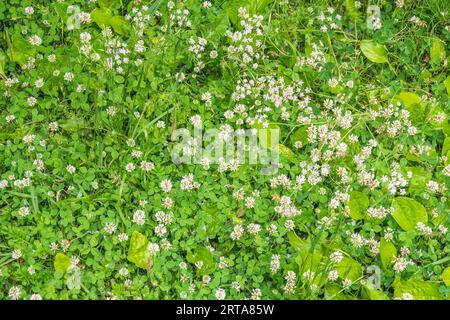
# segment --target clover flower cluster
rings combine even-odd
[[[249,66],[254,69],[257,69],[261,60],[265,58],[263,45],[264,27],[262,26],[263,16],[261,15],[250,15],[245,8],[241,7],[238,11],[238,15],[240,19],[240,25],[244,31],[235,31],[227,30],[225,34],[228,37],[231,44],[226,49],[229,59],[237,62],[240,67],[245,69]]]

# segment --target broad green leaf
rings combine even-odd
[[[396,197],[392,202],[393,212],[392,210],[392,215],[395,220],[400,226],[403,230],[407,231],[415,229],[418,222],[427,223],[428,219],[426,210],[422,204],[413,199],[406,197]]]
[[[429,70],[425,69],[424,69],[421,74],[419,79],[423,81],[427,81],[428,80],[432,77],[432,73]]]
[[[446,286],[450,286],[450,266],[448,267],[443,271],[441,276],[443,281]]]
[[[447,154],[450,150],[450,137],[446,137],[444,141],[441,155],[443,156]]]
[[[354,296],[349,294],[346,294],[342,292],[342,288],[340,285],[334,284],[327,284],[324,288],[325,293],[324,291],[325,299],[328,300],[354,300],[358,299]]]
[[[421,167],[406,167],[404,172],[410,172],[412,173],[412,177],[409,182],[409,192],[411,193],[415,191],[419,191],[425,188],[426,184],[431,178],[431,173],[425,169]]]
[[[113,7],[113,6],[116,1],[117,0],[99,0],[98,3],[101,8],[109,8],[109,9]]]
[[[54,267],[56,271],[61,271],[66,272],[71,265],[71,261],[69,257],[68,258],[65,254],[59,253],[57,253],[54,260]]]
[[[110,25],[110,20],[113,16],[111,10],[110,10],[106,8],[96,8],[90,13],[91,17],[91,20],[95,22],[100,28],[104,28]]]
[[[302,126],[293,133],[290,137],[291,144],[293,145],[296,143],[294,142],[300,141],[302,144],[302,146],[306,146],[304,145],[308,144],[308,127],[306,126]]]
[[[210,250],[203,246],[197,246],[194,251],[188,251],[186,258],[186,260],[190,263],[195,263],[201,261],[203,262],[203,266],[201,268],[197,268],[197,275],[205,275],[213,273],[216,269],[215,262],[214,264],[213,256]]]
[[[444,80],[444,84],[446,88],[447,92],[447,93],[450,97],[450,76],[449,76]]]
[[[8,48],[7,52],[9,59],[17,63],[22,66],[28,62],[28,58],[34,56],[36,50],[34,46],[33,46],[26,40],[20,35],[14,34],[11,38],[11,47]]]
[[[5,70],[6,62],[7,57],[2,49],[0,49],[0,75],[6,78]]]
[[[422,100],[417,94],[410,92],[408,92],[404,91],[400,93],[394,98],[394,102],[401,101],[406,108],[407,108],[411,113],[413,109],[420,109],[421,107]]]
[[[441,300],[443,297],[439,290],[439,284],[429,281],[425,281],[413,279],[409,279],[407,282],[397,281],[394,286],[394,298],[401,298],[403,294],[408,293],[412,295],[414,300]]]
[[[362,40],[360,45],[362,53],[371,61],[377,63],[387,63],[388,61],[386,48],[382,45],[377,43],[372,40]]]
[[[290,161],[295,162],[296,162],[296,158],[295,158],[294,154],[291,149],[287,147],[282,144],[277,144],[275,148],[275,151],[279,153],[281,156]]]
[[[318,272],[323,255],[322,256],[321,248],[317,245],[314,247],[311,246],[311,242],[309,241],[302,244],[298,249],[299,253],[295,260],[299,267],[299,274],[303,274],[305,271],[309,270],[318,274]]]
[[[123,35],[127,33],[129,28],[128,22],[121,16],[113,16],[108,22],[111,27],[113,28],[116,33]]]
[[[148,239],[142,234],[134,230],[131,236],[129,248],[127,257],[128,261],[133,262],[137,266],[144,269],[147,269],[150,256],[150,252],[148,250]]]
[[[387,269],[392,262],[395,257],[397,253],[397,251],[395,247],[391,242],[387,242],[384,238],[381,238],[380,245],[380,257],[383,269]]]
[[[430,52],[430,61],[435,64],[439,64],[443,62],[445,59],[446,55],[445,48],[443,43],[440,39],[436,38],[434,38],[431,45]]]
[[[78,119],[71,118],[64,121],[62,121],[60,125],[62,129],[69,131],[75,131],[80,129],[86,126],[88,124],[84,121],[86,120]]]
[[[418,156],[415,154],[411,153],[411,152],[407,154],[406,159],[411,161],[423,163],[423,162],[427,162],[432,164],[436,164],[439,158],[437,153],[435,149],[430,149],[432,150],[426,151],[428,152],[421,155],[422,156]]]
[[[259,143],[262,147],[267,148],[271,148],[278,144],[279,144],[280,134],[280,129],[278,125],[270,123],[269,124],[265,129],[263,126],[263,124],[259,123],[255,123],[252,127],[258,130],[258,137]]]
[[[376,288],[371,288],[365,285],[363,287],[363,293],[368,299],[373,300],[390,300],[387,294],[384,292],[380,290],[374,289]]]
[[[356,191],[353,191],[349,193],[350,197],[350,199],[348,204],[350,211],[350,217],[356,220],[363,219],[364,217],[364,213],[367,208],[369,205],[369,199],[364,193]]]
[[[354,282],[360,278],[361,278],[362,274],[362,268],[359,262],[349,257],[344,257],[339,263],[335,265],[335,269],[338,271],[339,276],[343,279],[349,279],[353,281]]]
[[[289,242],[295,249],[299,249],[304,242],[303,240],[298,237],[295,233],[296,232],[291,231],[287,233],[288,238]]]

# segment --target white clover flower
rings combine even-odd
[[[30,45],[31,44],[35,46],[38,46],[42,44],[42,40],[38,35],[34,35],[29,38]]]
[[[145,212],[142,210],[136,210],[133,215],[132,221],[138,225],[144,225],[145,221]]]
[[[8,296],[13,300],[18,300],[21,294],[21,291],[19,287],[15,286],[11,287],[8,293]]]
[[[32,6],[28,6],[24,8],[26,9],[24,10],[27,15],[32,15],[34,12],[34,8]]]
[[[110,234],[110,235],[114,233],[117,228],[117,225],[111,222],[109,222],[105,224],[104,229],[106,233]]]
[[[37,293],[33,294],[30,296],[30,300],[43,300],[42,296],[39,294],[35,294]]]
[[[171,180],[167,179],[165,179],[160,182],[160,187],[163,191],[167,193],[171,191],[172,187],[172,184]]]
[[[64,80],[71,82],[74,78],[74,74],[71,72],[66,72],[63,77],[64,77]]]
[[[149,252],[154,255],[158,252],[159,252],[159,245],[156,243],[149,243],[148,248]]]
[[[21,250],[17,249],[15,251],[14,249],[11,255],[12,258],[16,260],[20,259],[22,257],[22,253]]]
[[[217,300],[224,300],[226,296],[226,293],[224,289],[220,288],[218,288],[215,293],[215,296]]]
[[[127,165],[126,163],[125,170],[128,172],[133,172],[135,169],[135,165],[132,163],[128,163]]]
[[[76,167],[72,165],[67,165],[66,167],[66,171],[70,173],[70,174],[74,174],[76,170]]]
[[[21,207],[18,212],[18,214],[20,217],[24,217],[29,215],[30,213],[30,211],[28,207]]]
[[[118,238],[119,242],[123,242],[128,240],[128,235],[126,233],[122,233],[118,235]]]

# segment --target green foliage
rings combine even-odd
[[[450,76],[448,70],[450,34],[446,1],[379,1],[270,1],[266,0],[184,1],[79,0],[42,2],[6,0],[0,6],[1,37],[0,46],[0,299],[273,299],[335,299],[340,300],[449,299],[450,227]],[[255,133],[259,145],[244,148],[246,159],[233,152],[237,135]],[[207,132],[214,132],[213,137],[231,147],[226,155],[208,154]],[[249,163],[249,156],[276,155],[277,163]],[[173,139],[184,128],[190,135]]]
[[[429,281],[424,281],[411,278],[405,282],[401,281],[397,281],[394,287],[394,297],[401,298],[403,294],[411,294],[414,299],[421,300],[442,300],[442,295],[437,284]]]
[[[396,256],[397,255],[397,251],[395,247],[391,242],[386,242],[385,238],[381,238],[380,243],[380,257],[383,269],[387,270]]]
[[[54,263],[54,267],[55,271],[59,271],[66,272],[70,266],[71,265],[71,261],[70,258],[65,255],[61,253],[57,253],[55,256]]]
[[[387,52],[386,48],[382,45],[377,43],[372,40],[362,40],[360,45],[361,49],[361,50],[366,57],[368,59],[373,62],[378,63],[385,63],[389,62],[388,58],[387,57]]]
[[[426,210],[422,204],[415,200],[407,197],[396,197],[392,203],[393,210],[392,215],[395,220],[400,226],[403,230],[408,231],[413,230],[416,226],[418,222],[427,223],[428,217]]]
[[[363,219],[364,217],[364,213],[367,208],[369,205],[369,199],[364,193],[355,191],[353,191],[349,193],[350,197],[350,200],[348,205],[350,210],[350,217],[351,217],[356,220]]]
[[[142,234],[136,231],[134,231],[131,236],[130,241],[127,258],[129,262],[130,261],[140,268],[147,269],[150,262],[148,261],[151,259],[150,254],[148,250],[148,241],[146,237]]]

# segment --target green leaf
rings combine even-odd
[[[436,38],[434,38],[430,49],[430,61],[435,64],[440,64],[445,60],[446,56],[445,48],[443,43],[440,39]]]
[[[358,9],[355,4],[355,0],[345,0],[345,8],[348,13],[349,17],[353,19],[353,20],[360,21],[361,17],[361,15]]]
[[[259,14],[263,12],[268,5],[269,4],[271,3],[271,0],[250,0],[247,5],[250,14]]]
[[[450,150],[450,137],[446,137],[443,144],[442,151],[441,155],[443,156],[447,154]]]
[[[322,261],[323,254],[322,256],[321,248],[317,245],[313,247],[310,241],[306,242],[298,248],[299,253],[295,260],[299,267],[299,273],[302,274],[309,269],[317,274],[318,274],[318,270],[320,266],[320,262]]]
[[[61,271],[66,272],[71,265],[71,261],[69,257],[68,258],[65,254],[59,253],[57,253],[54,260],[54,267],[56,271]]]
[[[6,62],[7,57],[2,49],[0,49],[0,75],[6,78],[5,70]]]
[[[327,284],[324,289],[324,296],[326,300],[354,300],[358,299],[354,296],[349,294],[344,294],[342,291],[342,287],[336,284]]]
[[[108,22],[111,27],[113,28],[116,33],[123,35],[127,33],[129,29],[129,26],[127,21],[121,16],[113,16]]]
[[[84,121],[86,120],[71,118],[64,121],[62,121],[60,125],[62,129],[69,131],[75,131],[80,129],[86,126],[88,124]]]
[[[377,43],[372,40],[362,40],[360,46],[363,53],[370,61],[377,63],[387,63],[388,61],[387,55],[387,51],[383,45]]]
[[[416,94],[411,92],[407,92],[403,91],[394,97],[394,103],[397,103],[398,101],[402,102],[406,109],[411,113],[411,117],[417,119],[423,116],[422,113],[422,105],[421,107],[422,99]]]
[[[302,144],[302,146],[306,146],[304,145],[308,144],[308,128],[307,126],[303,126],[298,129],[290,136],[290,140],[293,146],[296,143],[294,142],[300,141]]]
[[[232,24],[235,26],[238,26],[239,17],[238,16],[238,10],[242,5],[242,4],[241,0],[230,0],[232,1],[228,2],[225,8],[225,11]]]
[[[374,289],[376,288],[371,288],[365,285],[361,288],[363,288],[363,293],[368,299],[373,300],[390,300],[387,294],[380,290]]]
[[[391,242],[387,242],[384,238],[381,238],[380,245],[380,257],[383,269],[387,269],[390,264],[391,264],[397,253],[397,251],[395,247]]]
[[[296,232],[291,231],[287,233],[288,238],[289,242],[295,249],[299,249],[304,242],[303,240],[298,237],[295,233]]]
[[[110,22],[109,22],[113,15],[112,14],[111,10],[110,10],[106,8],[95,8],[90,14],[91,16],[91,20],[95,22],[100,28],[104,28],[110,25]]]
[[[446,286],[450,286],[450,266],[448,267],[443,271],[441,276]]]
[[[8,57],[13,61],[17,63],[22,66],[28,62],[28,58],[33,56],[36,50],[34,46],[33,46],[20,35],[14,33],[11,40],[11,45],[7,51]]]
[[[336,264],[335,268],[338,272],[339,276],[343,279],[349,279],[353,281],[353,282],[361,278],[362,274],[362,268],[359,262],[349,257],[345,257],[337,264]]]
[[[369,205],[369,199],[364,193],[356,191],[349,192],[350,198],[348,205],[350,210],[350,217],[356,220],[358,220],[364,218],[364,213]]]
[[[117,0],[99,0],[98,3],[101,8],[109,8],[109,9],[113,7],[113,6],[116,1]]]
[[[447,93],[450,97],[450,76],[449,76],[444,80],[444,84],[446,88],[447,92]]]
[[[296,159],[294,154],[291,149],[287,147],[282,144],[277,144],[275,148],[276,152],[277,152],[283,157],[288,160],[292,162],[296,162]]]
[[[394,298],[401,298],[404,293],[408,293],[412,295],[414,300],[441,300],[443,297],[439,290],[439,286],[435,283],[429,281],[425,281],[413,279],[409,279],[407,282],[397,281],[394,286]]]
[[[427,223],[428,219],[426,210],[422,204],[413,199],[406,197],[396,197],[392,202],[393,212],[392,210],[392,215],[395,220],[400,226],[403,230],[407,231],[415,229],[418,222]]]
[[[409,183],[409,190],[408,188],[409,193],[422,190],[425,188],[426,184],[431,178],[431,173],[423,168],[421,167],[406,167],[405,170],[406,172],[410,172],[412,173],[412,177]]]
[[[278,125],[270,123],[269,124],[266,129],[264,128],[262,123],[258,123],[256,122],[252,127],[258,130],[258,135],[259,143],[265,148],[271,148],[274,146],[274,142],[276,146],[279,142],[280,133],[280,129]]]
[[[134,230],[131,236],[129,248],[127,257],[128,261],[133,262],[137,266],[144,269],[147,269],[150,256],[150,252],[148,250],[148,239],[142,234]]]
[[[206,248],[203,246],[197,246],[194,251],[188,251],[188,253],[186,257],[186,259],[189,263],[193,263],[193,264],[199,261],[203,261],[203,265],[202,267],[197,269],[197,275],[205,275],[210,274],[214,272],[216,268],[211,251]]]

